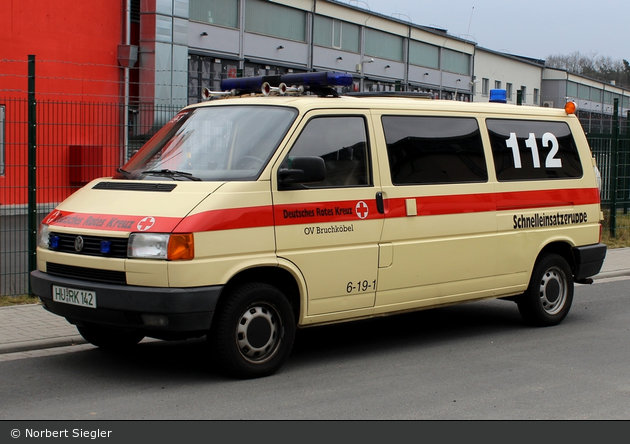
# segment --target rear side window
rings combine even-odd
[[[497,119],[488,119],[486,123],[488,128],[497,177],[498,181],[565,179],[582,177],[582,168],[576,145],[568,125],[563,122],[555,122]]]
[[[391,178],[394,185],[435,184],[470,182],[485,182],[488,178],[486,163],[477,120],[473,118],[461,118],[418,116],[383,116],[382,121],[386,139]]]

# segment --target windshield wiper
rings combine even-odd
[[[191,174],[191,173],[180,171],[175,171],[167,169],[163,169],[159,170],[151,170],[143,171],[142,174],[147,174],[159,176],[164,176],[173,178],[174,181],[176,177],[186,178],[184,179],[195,181],[199,181],[203,180]]]

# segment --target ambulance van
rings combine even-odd
[[[298,328],[370,318],[492,298],[514,301],[526,323],[544,326],[559,324],[567,315],[573,301],[574,283],[590,283],[603,264],[607,247],[600,242],[602,217],[595,162],[572,103],[565,110],[506,105],[504,98],[487,104],[436,100],[407,93],[337,94],[336,88],[352,83],[350,74],[326,72],[225,80],[219,96],[207,91],[210,100],[184,108],[111,177],[94,180],[65,200],[44,218],[40,228],[36,270],[31,273],[32,291],[49,311],[66,318],[90,344],[109,349],[132,347],[145,337],[172,340],[207,336],[210,349],[222,369],[239,378],[269,376],[287,361]]]

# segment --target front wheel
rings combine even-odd
[[[251,283],[239,287],[230,293],[215,315],[208,339],[222,369],[231,375],[242,378],[250,378],[268,376],[278,370],[286,360],[291,350],[295,336],[296,327],[292,307],[283,293],[273,286],[262,283]]]
[[[518,308],[525,321],[531,324],[541,326],[550,326],[559,324],[568,314],[573,300],[574,286],[571,270],[567,262],[562,256],[555,254],[548,254],[540,257],[534,268],[528,288],[517,300]]]

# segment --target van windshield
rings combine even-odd
[[[210,106],[183,110],[154,135],[117,173],[113,178],[120,179],[145,180],[166,180],[185,181],[189,180],[218,181],[241,181],[256,180],[285,135],[297,114],[296,109],[274,106],[238,106]]]

